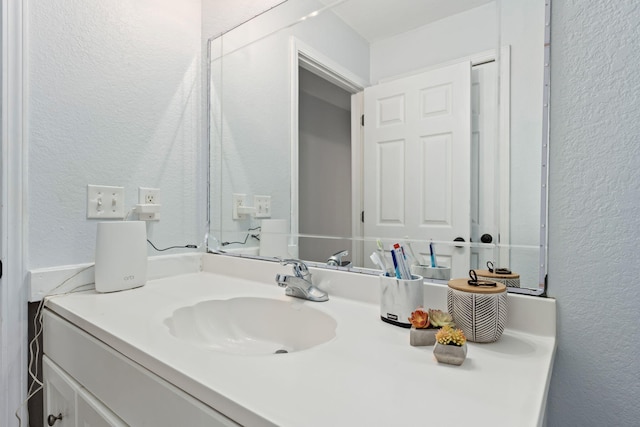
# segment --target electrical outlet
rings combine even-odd
[[[271,216],[271,196],[261,195],[254,195],[254,205],[256,209],[255,218],[267,218]]]
[[[124,187],[87,185],[87,219],[122,219],[125,217],[124,210]]]
[[[160,204],[160,189],[156,188],[139,187],[139,201],[138,199],[139,204]]]
[[[238,208],[244,206],[245,204],[246,198],[246,194],[242,194],[234,193],[232,197],[232,218],[233,220],[237,220],[241,219],[244,215],[242,215],[238,212]]]
[[[140,187],[138,189],[138,205],[157,205],[152,209],[148,209],[154,212],[144,212],[138,211],[138,219],[146,221],[153,220],[160,220],[160,189],[156,188]]]

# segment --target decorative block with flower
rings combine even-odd
[[[424,329],[429,328],[434,329],[438,329],[444,326],[455,326],[452,316],[449,313],[434,309],[429,309],[426,312],[422,307],[418,307],[415,311],[411,313],[411,317],[408,319],[412,326],[418,329]]]
[[[465,360],[467,351],[466,340],[464,333],[461,329],[457,329],[450,326],[445,326],[440,329],[436,335],[436,342],[433,353],[439,363],[443,363],[455,365],[461,365]]]
[[[410,333],[410,344],[413,346],[427,346],[434,345],[436,341],[435,335],[443,326],[455,326],[452,317],[447,313],[440,310],[430,309],[425,311],[422,307],[418,307],[411,315],[408,319],[412,326]]]

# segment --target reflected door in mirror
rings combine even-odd
[[[401,236],[422,240],[424,244],[414,246],[421,253],[428,254],[428,241],[452,242],[456,236],[470,236],[470,207],[471,67],[469,62],[463,62],[373,86],[365,89],[364,191],[365,219],[365,237],[391,238]],[[468,246],[439,245],[437,264],[452,267],[452,277],[464,277],[468,271],[470,255]]]

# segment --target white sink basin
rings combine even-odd
[[[297,300],[285,301],[265,298],[241,297],[224,300],[209,300],[175,310],[172,316],[164,320],[171,334],[180,339],[226,353],[245,355],[260,355],[295,352],[307,349],[326,342],[334,338],[337,324],[334,318],[308,305],[315,303],[304,302]]]

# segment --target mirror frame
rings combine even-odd
[[[528,295],[546,297],[547,285],[548,239],[548,194],[549,132],[550,108],[549,104],[551,83],[550,63],[551,39],[551,0],[544,0],[545,4],[543,58],[543,99],[542,130],[540,206],[539,277],[537,288],[507,288],[507,292]],[[211,245],[212,241],[218,243],[216,238],[211,239],[211,225],[212,181],[211,177],[212,167],[211,157],[213,149],[211,142],[212,118],[211,88],[212,70],[212,42],[226,33],[255,18],[272,10],[288,0],[283,0],[272,7],[249,19],[221,33],[207,39],[207,78],[206,91],[207,103],[206,134],[207,138],[206,145],[208,154],[206,196],[207,203],[206,214],[206,231],[204,239],[204,245],[207,253],[253,259],[272,262],[279,262],[277,258],[223,251]],[[350,267],[330,266],[323,263],[304,261],[310,267],[338,270],[356,273],[378,275],[380,270],[361,267]],[[338,1],[322,8],[323,11],[343,2]],[[502,0],[496,0],[497,4],[501,4]],[[289,25],[299,23],[300,19]],[[503,19],[499,15],[499,20]]]

